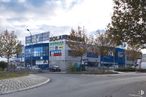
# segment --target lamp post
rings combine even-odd
[[[28,29],[26,30],[30,33],[31,41],[31,55],[30,59],[31,61],[30,66],[32,69],[33,62],[32,62],[33,50],[32,51],[33,47],[32,38],[32,34],[30,30]]]

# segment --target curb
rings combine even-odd
[[[31,89],[36,88],[50,82],[51,80],[48,78],[47,80],[41,83],[31,86],[24,88],[22,88],[17,90],[5,92],[0,94],[1,95],[10,94],[11,93],[18,92]]]

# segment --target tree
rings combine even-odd
[[[126,53],[128,60],[132,61],[133,64],[134,62],[133,66],[137,66],[136,65],[137,58],[138,59],[142,58],[141,48],[140,50],[135,44],[135,46],[131,46],[129,45],[126,51]]]
[[[109,50],[112,51],[112,52],[114,56],[115,50],[114,46],[115,47],[116,46],[115,42],[111,40],[108,36],[109,33],[108,32],[100,33],[102,32],[97,32],[97,34],[95,38],[94,44],[96,47],[96,55],[97,53],[100,57],[99,58],[100,62],[99,63],[99,68],[101,64],[101,56],[106,55],[108,55]]]
[[[2,57],[3,53],[3,48],[2,50],[3,46],[3,45],[1,41],[0,42],[0,57]],[[0,34],[0,39],[2,39],[2,34]]]
[[[146,42],[146,10],[146,0],[114,0],[114,10],[111,23],[108,26],[109,36],[112,40],[116,42],[117,45],[119,45],[125,42],[130,45],[136,45],[140,47],[138,48],[142,48]]]
[[[113,49],[116,45],[114,41],[113,41],[108,37],[108,33],[106,32],[104,33],[98,32],[95,38],[95,42],[94,40],[95,44],[99,50],[96,52],[100,55],[107,55],[107,53],[109,49]]]
[[[81,59],[80,58],[80,63],[81,65],[83,56],[87,51],[88,44],[87,46],[88,42],[87,43],[88,40],[87,35],[85,33],[84,28],[78,27],[78,30],[71,29],[70,38],[70,39],[67,43],[70,49],[71,49],[69,53],[70,53],[71,56],[76,57],[80,57]]]
[[[7,61],[9,65],[9,60],[12,56],[17,54],[21,52],[21,43],[18,39],[17,41],[17,36],[13,33],[15,32],[8,32],[8,30],[4,31],[1,35],[0,33],[0,45],[1,43],[0,52],[1,56],[7,58]]]

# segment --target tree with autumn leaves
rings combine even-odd
[[[94,43],[94,47],[96,47],[96,53],[99,57],[99,61],[100,59],[99,64],[99,68],[101,65],[101,56],[109,55],[108,54],[110,50],[114,59],[115,53],[115,49],[116,45],[115,42],[112,41],[108,36],[108,32],[97,32],[96,36],[95,37]]]
[[[20,53],[22,49],[21,46],[21,42],[18,40],[16,35],[15,35],[13,31],[11,32],[10,32],[7,30],[6,30],[0,34],[0,57],[8,58],[7,59],[8,65],[9,63],[9,59],[15,55]]]
[[[87,43],[88,45],[88,38],[85,32],[84,28],[78,27],[78,29],[77,30],[71,29],[70,36],[69,37],[69,41],[67,43],[69,47],[70,49],[71,47],[70,54],[71,55],[74,57],[80,57],[80,64],[82,64],[82,60],[85,53],[87,52],[88,47]]]
[[[78,27],[78,29],[77,30],[71,29],[70,36],[70,38],[68,39],[70,39],[67,44],[68,44],[69,48],[71,48],[71,50],[69,52],[71,56],[76,57],[80,57],[80,65],[82,61],[84,55],[88,53],[86,52],[91,52],[97,55],[98,56],[107,55],[109,49],[112,49],[114,54],[114,49],[115,45],[108,37],[107,33],[100,33],[100,32],[95,35],[96,36],[91,36],[87,35],[84,29],[85,28]]]
[[[116,42],[109,38],[109,32],[107,31],[102,33],[100,32],[96,32],[98,33],[94,36],[90,36],[86,34],[84,29],[79,27],[78,26],[78,30],[71,29],[70,38],[69,36],[69,41],[67,43],[69,47],[70,48],[71,48],[69,52],[71,56],[76,57],[80,57],[80,64],[81,64],[83,60],[83,56],[88,52],[92,52],[98,56],[99,56],[99,60],[101,61],[100,57],[103,56],[109,55],[109,49],[110,51],[110,52],[113,57],[114,58],[115,54],[115,47],[117,46]],[[134,61],[138,58],[140,58],[140,54],[141,54],[136,46],[133,47],[129,45],[128,48],[128,49],[125,54],[126,54],[130,55],[129,57]],[[101,62],[99,62],[99,67],[101,66]],[[116,59],[114,59],[112,59],[114,60]],[[130,51],[130,54],[129,53]]]
[[[138,54],[140,53],[142,48],[145,48],[146,44],[146,16],[146,0],[113,0],[114,2],[114,9],[111,23],[109,24],[107,28],[108,28],[108,37],[118,45],[125,43],[129,46],[128,47],[127,53],[130,52],[130,56],[131,56],[133,60],[142,55]]]
[[[125,42],[131,47],[138,48],[138,49],[141,48],[145,47],[146,41],[146,8],[146,0],[113,0],[114,2],[114,10],[111,23],[108,26],[109,36],[112,40],[116,42],[117,45],[119,45]]]

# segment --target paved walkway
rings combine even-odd
[[[20,77],[8,79],[0,80],[0,94],[12,93],[13,92],[24,90],[32,88],[37,87],[46,83],[50,81],[50,79],[48,79],[48,78],[36,75],[31,74],[28,76]]]

